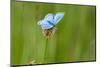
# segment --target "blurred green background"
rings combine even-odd
[[[16,2],[13,0],[12,3],[12,24],[11,22],[12,28],[12,36],[12,49],[11,64],[14,65],[26,65],[31,63],[32,62],[34,64],[38,64],[57,63],[69,62],[86,61],[95,61],[96,59],[95,51],[96,47],[95,41],[96,37],[96,15],[96,6],[92,6],[84,5],[85,6],[80,5],[62,4],[56,4],[44,3],[26,2]],[[43,35],[41,27],[37,25],[37,22],[42,19],[43,19],[45,15],[49,13],[53,13],[55,14],[58,12],[65,12],[65,15],[58,25],[56,26],[57,30],[53,37],[52,37],[47,40]]]

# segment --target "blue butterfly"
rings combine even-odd
[[[39,21],[38,24],[39,25],[40,25],[42,29],[48,29],[52,28],[63,18],[64,14],[63,12],[61,12],[57,13],[56,15],[54,15],[51,13],[47,14],[44,19]]]

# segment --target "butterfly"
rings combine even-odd
[[[38,24],[39,25],[40,25],[42,29],[50,29],[54,27],[55,27],[56,23],[57,25],[63,17],[64,16],[64,12],[59,12],[55,14],[55,15],[51,13],[48,13],[44,18],[44,19],[39,21]]]

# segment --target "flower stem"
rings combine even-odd
[[[47,55],[47,50],[48,42],[48,38],[46,38],[45,50],[44,55],[44,63],[46,63],[47,57],[46,59]]]

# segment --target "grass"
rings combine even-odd
[[[33,61],[32,63],[35,64],[42,64],[53,63],[68,62],[85,61],[89,61],[96,60],[95,51],[95,44],[96,26],[96,7],[94,6],[84,6],[80,5],[62,4],[55,4],[43,3],[25,2],[18,2],[12,1],[12,39],[12,65],[26,65]],[[43,19],[46,14],[49,13],[56,13],[59,12],[65,12],[65,15],[58,25],[56,26],[57,30],[53,36],[53,37],[47,39],[43,34],[42,31],[41,27],[37,25],[37,22],[42,19]]]

